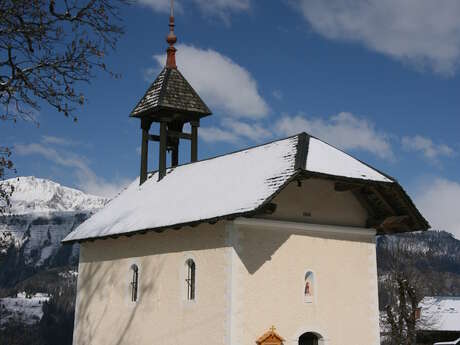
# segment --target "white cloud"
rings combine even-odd
[[[200,8],[203,12],[212,15],[216,15],[227,21],[231,12],[239,12],[248,11],[251,6],[251,0],[193,0]]]
[[[331,0],[294,0],[299,7],[303,15],[315,31],[330,39],[354,41],[365,44],[368,48],[419,67],[428,67],[440,74],[449,75],[454,74],[459,65],[460,51],[460,1],[456,0],[435,1],[431,0]]]
[[[261,124],[255,123],[250,124],[228,118],[222,121],[222,126],[229,129],[236,135],[250,140],[256,142],[263,140],[272,136],[272,133]]]
[[[51,140],[52,148],[46,137],[41,143],[21,144],[17,144],[13,147],[15,153],[22,156],[37,155],[61,167],[70,168],[76,179],[78,187],[87,193],[100,196],[109,197],[113,197],[124,187],[131,181],[124,179],[119,179],[112,181],[108,181],[104,178],[98,177],[95,173],[89,166],[88,160],[85,157],[60,149],[57,144],[61,139],[64,146],[66,146],[65,139],[55,137]]]
[[[460,197],[460,183],[442,178],[436,178],[431,184],[425,183],[419,190],[415,197],[416,203],[422,213],[428,220],[433,228],[439,230],[445,230],[452,233],[458,239],[460,239],[460,212],[458,212],[458,208]]]
[[[233,144],[237,144],[239,141],[239,137],[230,131],[226,130],[216,127],[201,127],[200,130],[200,138],[207,142],[211,143],[216,142],[224,142]]]
[[[279,90],[274,90],[272,93],[273,97],[274,97],[278,100],[282,100],[283,98],[283,93]]]
[[[204,13],[210,15],[217,16],[226,21],[228,21],[230,14],[234,12],[241,12],[250,10],[252,0],[191,0]],[[137,0],[139,4],[147,6],[157,12],[167,13],[170,9],[170,0]],[[182,12],[183,10],[182,2],[174,1],[175,10]]]
[[[404,136],[401,141],[403,148],[408,151],[417,151],[422,153],[425,158],[435,161],[442,156],[449,157],[454,155],[454,150],[450,147],[444,144],[435,144],[431,139],[418,135],[412,137]]]
[[[234,117],[258,119],[263,117],[269,113],[269,107],[258,91],[257,84],[249,72],[244,68],[233,61],[229,58],[211,49],[206,50],[187,45],[178,45],[177,62],[179,69],[194,88],[212,110],[218,109]],[[160,66],[164,66],[166,59],[164,54],[153,56]]]
[[[289,136],[304,131],[312,135],[324,140],[333,145],[345,150],[360,150],[372,153],[381,158],[393,160],[394,156],[388,136],[384,133],[377,131],[374,125],[367,120],[346,112],[342,112],[327,119],[316,117],[308,117],[303,115],[291,116],[285,116],[275,124],[275,133]]]
[[[247,123],[228,118],[223,120],[220,127],[204,127],[200,129],[200,137],[207,142],[225,142],[233,144],[239,144],[244,143],[247,139],[251,142],[259,142],[272,136],[272,132],[258,123]]]
[[[138,3],[146,6],[157,12],[169,13],[170,9],[170,0],[137,0]],[[175,7],[179,7],[180,5],[176,1]]]

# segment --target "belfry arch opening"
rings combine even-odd
[[[300,336],[298,341],[298,345],[321,345],[321,337],[316,334],[312,332],[306,332]]]

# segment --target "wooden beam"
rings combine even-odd
[[[358,190],[363,187],[361,186],[363,185],[358,184],[343,182],[336,182],[334,185],[334,190],[338,192],[342,192],[349,191]]]
[[[160,140],[160,136],[158,135],[149,135],[149,139],[150,141],[154,141],[159,142]]]
[[[179,140],[177,140],[177,141],[172,148],[171,162],[171,166],[174,167],[178,166],[179,162]]]
[[[148,152],[148,130],[146,129],[142,129],[142,133],[141,152],[141,156],[140,177],[140,185],[144,183],[146,181],[147,177],[147,172]]]
[[[362,192],[362,188],[361,190],[357,189],[359,190],[351,190],[351,191],[361,205],[366,211],[368,214],[368,220],[367,222],[369,226],[378,225],[373,222],[377,217],[376,213],[372,206],[366,197],[365,197]]]
[[[168,131],[168,137],[175,138],[190,140],[192,140],[192,134],[180,132],[169,130]]]
[[[397,214],[397,212],[395,210],[389,203],[386,199],[376,187],[371,187],[371,189],[378,198],[384,205],[391,214],[392,215],[396,216]]]
[[[161,180],[166,174],[166,155],[167,135],[166,122],[161,122],[160,127],[160,137],[159,158],[159,180]]]
[[[198,130],[199,122],[191,122],[191,162],[195,162],[199,159],[197,159],[198,151]]]
[[[406,231],[410,229],[408,222],[411,218],[407,215],[403,215],[405,216],[392,216],[388,217],[380,224],[380,228],[384,230],[385,231],[394,232],[397,230],[402,230]]]
[[[141,154],[140,177],[140,185],[144,183],[145,182],[147,178],[148,160],[148,146],[149,130],[151,126],[151,122],[143,119],[141,122],[142,137],[141,142]]]
[[[179,132],[168,130],[167,133],[168,138],[175,138],[188,140],[192,140],[192,134]],[[149,135],[149,140],[159,142],[160,140],[160,136],[158,135]]]

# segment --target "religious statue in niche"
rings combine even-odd
[[[284,341],[284,339],[274,330],[276,330],[274,326],[272,326],[269,330],[256,340],[257,345],[283,345]]]
[[[305,302],[311,303],[313,301],[314,287],[314,275],[312,271],[307,271],[305,275],[304,290],[304,296]]]

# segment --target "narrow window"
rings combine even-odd
[[[131,294],[131,300],[132,302],[136,302],[138,298],[138,275],[139,277],[138,266],[135,264],[134,263],[131,267],[132,275],[131,284],[130,282]]]
[[[304,298],[305,302],[309,302],[310,304],[313,300],[314,290],[314,275],[312,271],[307,271],[305,275],[304,286]]]
[[[187,300],[195,300],[195,272],[196,266],[195,268],[195,263],[192,259],[188,259],[186,262],[187,270],[186,284],[187,292]]]

